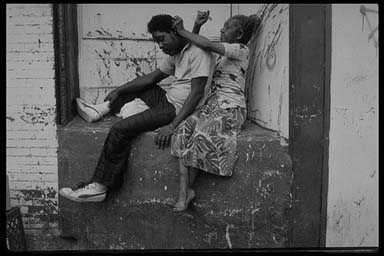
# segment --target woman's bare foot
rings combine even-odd
[[[188,195],[182,195],[185,193],[182,193],[180,194],[178,202],[175,204],[174,211],[177,212],[185,211],[188,207],[189,203],[195,198],[195,193],[193,189],[189,189]]]

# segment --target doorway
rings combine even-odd
[[[293,163],[292,192],[293,207],[290,222],[289,247],[314,247],[325,246],[325,238],[328,171],[327,167],[328,158],[329,106],[330,99],[329,90],[330,81],[331,31],[331,6],[322,4],[314,5],[290,4],[289,9],[289,146]],[[57,101],[58,117],[57,124],[64,125],[73,119],[75,111],[73,99],[87,93],[97,100],[103,98],[101,92],[107,93],[108,89],[100,87],[96,90],[93,82],[82,83],[83,75],[74,67],[79,63],[81,68],[85,68],[87,58],[82,58],[88,49],[81,49],[82,39],[85,46],[93,44],[110,44],[111,49],[113,40],[107,40],[105,36],[113,36],[116,40],[115,49],[134,48],[138,41],[145,42],[140,52],[136,52],[135,60],[142,62],[131,73],[135,75],[153,68],[162,57],[155,45],[151,45],[146,35],[136,34],[129,40],[122,29],[99,30],[97,26],[105,22],[101,13],[96,10],[89,11],[95,18],[91,20],[85,20],[85,24],[96,29],[94,35],[83,28],[77,33],[78,12],[77,5],[54,4],[55,43],[57,82]],[[100,66],[96,66],[96,74],[90,71],[80,72],[89,77],[98,77],[111,88],[116,84],[114,78],[123,79],[120,75],[112,75],[113,70],[109,68],[113,65],[120,68],[122,59],[114,63],[105,56],[116,53],[108,50],[89,52],[89,56],[100,59]],[[220,5],[223,20],[240,8],[234,8],[230,5]],[[142,53],[146,53],[153,61],[148,63],[148,58],[143,58]],[[209,37],[214,38],[214,34],[202,31]],[[93,38],[95,42],[87,41],[87,37]],[[155,13],[160,13],[158,8]],[[77,35],[86,36],[81,38]]]

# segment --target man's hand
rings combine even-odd
[[[118,92],[116,89],[112,91],[105,97],[104,102],[106,101],[110,101],[109,106],[112,106],[114,102],[119,96]]]
[[[201,26],[206,23],[209,18],[211,21],[211,17],[209,17],[209,10],[205,11],[198,11],[195,21],[195,25]]]
[[[160,149],[164,149],[170,145],[171,137],[175,129],[175,127],[171,124],[169,124],[160,128],[159,128],[158,132],[155,136],[155,144],[159,146],[157,147]]]

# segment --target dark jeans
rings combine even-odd
[[[127,95],[120,96],[110,108],[110,113],[119,113],[122,106],[136,98],[140,98],[151,108],[142,112],[121,120],[117,122],[112,126],[106,139],[93,176],[92,180],[107,186],[109,190],[121,186],[123,174],[127,166],[131,140],[137,135],[142,132],[151,131],[168,124],[173,121],[176,115],[174,106],[166,100],[165,91],[157,85],[153,85],[147,89],[139,92],[131,93]]]

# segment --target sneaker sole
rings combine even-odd
[[[72,201],[83,203],[81,202],[101,202],[105,200],[106,194],[107,193],[104,193],[100,195],[93,196],[86,198],[82,198],[74,197],[70,195],[66,194],[61,191],[59,191],[59,194],[64,197]]]
[[[101,118],[99,117],[96,120],[92,119],[82,108],[81,106],[84,104],[86,108],[87,107],[90,108],[96,112],[98,116],[100,116],[100,113],[99,115],[98,111],[84,103],[81,99],[77,98],[76,100],[76,104],[77,110],[80,116],[85,120],[90,123],[95,122]]]

